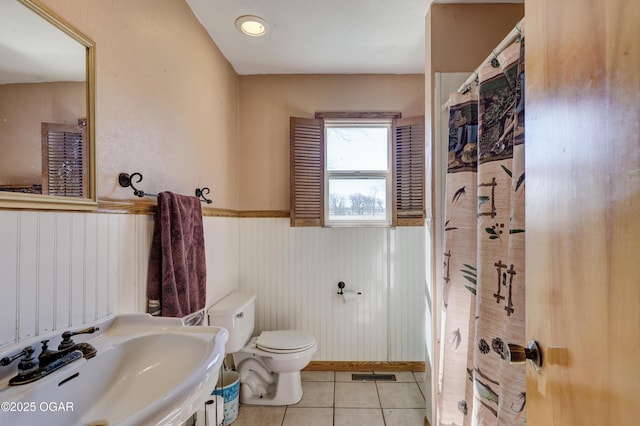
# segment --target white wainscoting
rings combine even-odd
[[[115,297],[119,280],[119,271],[120,223],[124,216],[74,213],[57,213],[1,211],[0,219],[0,346],[8,345],[48,332],[76,327],[103,317],[113,312],[116,306]]]
[[[318,350],[313,360],[334,361],[425,361],[424,321],[425,307],[425,229],[421,227],[388,229],[382,228],[290,228],[288,219],[240,219],[240,289],[257,291],[256,331],[282,329],[300,329],[310,331],[318,341]],[[338,281],[345,281],[347,291],[360,291],[357,301],[346,303],[336,294]]]
[[[207,305],[214,303],[236,289],[251,289],[258,293],[256,331],[291,328],[308,330],[315,335],[319,343],[315,360],[355,361],[421,361],[425,359],[424,321],[425,309],[425,228],[290,228],[288,219],[249,219],[204,217],[207,260]],[[146,308],[146,283],[148,259],[153,229],[153,217],[146,215],[0,211],[0,348],[52,331],[78,328],[84,324],[114,313],[144,312]],[[357,301],[346,303],[336,294],[338,281],[346,282],[346,290],[362,292]]]
[[[146,215],[38,212],[0,211],[0,348],[52,331],[78,327],[113,313],[146,312],[146,281],[149,252],[153,229],[153,217]],[[210,305],[237,288],[239,266],[238,262],[239,244],[238,218],[204,217],[204,224],[207,259],[207,300]]]
[[[153,233],[153,216],[145,215],[124,215],[127,219],[122,225],[121,234],[127,239],[122,248],[122,252],[131,259],[122,259],[120,264],[123,270],[118,293],[117,308],[117,313],[133,313],[146,311],[146,285],[148,273],[148,261]],[[238,273],[239,269],[238,258],[239,249],[238,230],[238,219],[223,217],[204,217],[203,221],[207,267],[207,306],[211,305],[238,288]]]
[[[389,354],[389,359],[393,361],[425,361],[425,311],[427,304],[427,299],[425,295],[426,263],[426,227],[398,227],[390,231],[390,255],[391,281],[389,287],[389,325],[390,329]]]

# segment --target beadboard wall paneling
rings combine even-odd
[[[390,244],[391,248],[390,253],[391,283],[389,289],[389,326],[391,331],[389,339],[389,354],[390,360],[425,361],[425,340],[412,337],[425,336],[425,316],[426,300],[425,291],[426,269],[426,229],[422,227],[416,228],[398,227],[391,230]]]
[[[114,313],[146,312],[146,285],[148,261],[153,229],[153,215],[96,214],[88,213],[0,211],[0,344],[0,348],[52,331],[72,329]],[[222,217],[203,217],[207,258],[207,301],[211,304],[238,288],[239,252],[238,219]]]
[[[250,289],[259,293],[255,331],[294,328],[308,330],[318,338],[319,349],[314,359],[330,361],[407,361],[424,360],[424,324],[419,319],[424,317],[424,269],[425,249],[424,228],[290,228],[288,218],[249,218],[205,217],[203,221],[207,256],[207,305],[211,305],[236,289]],[[146,284],[148,260],[153,228],[153,216],[145,215],[0,211],[0,348],[51,331],[75,328],[113,313],[145,312],[146,308]],[[338,281],[346,282],[346,290],[362,292],[357,301],[346,303],[336,294]]]
[[[147,240],[150,245],[151,230],[153,225],[152,218],[142,215],[115,215],[110,215],[114,221],[115,231],[119,237],[116,244],[117,249],[111,249],[114,253],[113,260],[115,264],[111,267],[118,271],[117,289],[114,293],[115,300],[114,307],[114,313],[129,313],[142,312],[142,307],[138,308],[139,298],[139,287],[138,283],[140,271],[144,271],[144,275],[146,279],[146,273],[144,256],[140,256],[141,246]],[[145,253],[148,260],[148,247]],[[141,233],[144,238],[139,237]]]
[[[239,219],[224,217],[204,217],[203,222],[205,237],[207,268],[207,307],[220,300],[230,293],[238,289],[239,277]]]
[[[33,315],[37,310],[38,289],[39,285],[38,278],[38,268],[40,252],[38,242],[38,213],[30,212],[19,215],[18,219],[18,238],[17,245],[18,249],[17,280],[18,284],[17,313],[16,323],[18,328],[18,339],[23,339],[37,334],[37,323],[38,315]]]
[[[424,316],[424,227],[398,229],[381,228],[291,228],[287,219],[240,218],[240,289],[257,291],[256,333],[264,330],[299,329],[310,331],[318,341],[318,350],[313,360],[334,361],[381,361],[424,360],[424,325],[421,320]],[[361,291],[356,301],[345,303],[337,293],[339,280],[346,283],[346,291]]]
[[[78,213],[25,212],[1,211],[0,217],[0,281],[2,294],[1,303],[0,348],[48,332],[76,327],[103,317],[113,311],[118,268],[113,268],[113,248],[117,247],[119,235],[114,230],[114,222],[110,216]]]
[[[133,290],[133,297],[135,301],[133,313],[142,313],[147,311],[147,301],[146,292],[148,273],[148,266],[150,254],[150,250],[153,236],[154,216],[148,215],[134,215],[135,225],[135,233],[136,237],[134,251],[135,257],[134,275],[132,283],[133,287],[126,285],[119,294],[119,298],[126,297],[130,297],[129,291]],[[118,303],[118,313],[123,313],[120,307]]]
[[[71,252],[72,240],[72,215],[65,213],[43,215],[54,219],[54,245],[50,246],[57,249],[49,251],[55,253],[54,272],[55,289],[52,300],[55,313],[53,330],[56,325],[63,327],[71,324],[71,310],[70,306],[72,293],[71,280],[71,272],[72,256]],[[5,223],[2,219],[0,223]],[[19,216],[20,212],[15,215]]]
[[[154,218],[149,215],[111,215],[127,219],[120,224],[121,231],[120,235],[126,240],[124,244],[124,253],[131,253],[129,261],[126,257],[121,260],[123,271],[119,286],[117,308],[117,313],[127,313],[146,312],[146,286],[148,274],[148,262],[153,234]],[[238,288],[238,255],[239,251],[238,232],[238,219],[227,217],[203,217],[203,222],[207,268],[207,306],[211,305]]]
[[[289,227],[286,219],[282,220],[271,218],[262,219],[252,218],[240,219],[239,234],[239,268],[240,290],[252,290],[258,293],[255,317],[256,327],[255,334],[260,330],[274,330],[292,328],[297,322],[295,309],[284,309],[291,307],[297,298],[294,292],[301,292],[302,288],[295,289],[291,283],[289,267],[290,252]]]
[[[18,213],[11,211],[0,211],[0,291],[2,291],[2,297],[0,297],[0,346],[12,343],[17,341],[18,283],[17,275],[18,269],[18,233],[19,217]]]

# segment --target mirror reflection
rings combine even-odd
[[[0,192],[2,199],[17,197],[21,194],[38,194],[86,199],[95,198],[93,171],[92,108],[88,71],[94,71],[87,58],[93,42],[32,0],[0,0],[0,153]]]

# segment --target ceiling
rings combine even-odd
[[[425,18],[431,0],[190,0],[186,0],[196,16],[234,69],[239,75],[260,74],[350,74],[362,73],[383,74],[408,74],[424,72]],[[235,26],[235,20],[242,15],[256,15],[267,21],[270,30],[262,37],[252,37],[242,34]],[[522,0],[436,0],[437,3],[522,3]]]
[[[432,0],[185,0],[235,71],[240,75],[259,74],[411,74],[424,72],[425,16]],[[70,80],[84,80],[84,47],[63,35],[16,1],[0,0],[0,83]],[[264,37],[248,37],[235,28],[235,19],[248,14],[260,16],[268,22],[269,31]],[[522,3],[524,0],[435,0],[436,3]],[[43,52],[36,47],[48,52],[47,65],[42,64]],[[34,30],[34,25],[43,26],[38,30]],[[79,64],[68,70],[69,64]],[[33,36],[41,37],[35,42]]]
[[[332,74],[368,73],[424,73],[424,20],[430,0],[261,0],[186,0],[191,8],[220,50],[238,74],[302,74],[309,73]],[[269,30],[264,37],[248,37],[235,28],[235,18],[247,14],[260,16],[268,22]]]

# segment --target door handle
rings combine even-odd
[[[512,343],[508,343],[503,347],[503,351],[501,357],[510,364],[523,364],[528,359],[532,367],[539,372],[542,367],[542,353],[538,344],[535,340],[531,340],[527,347]]]

